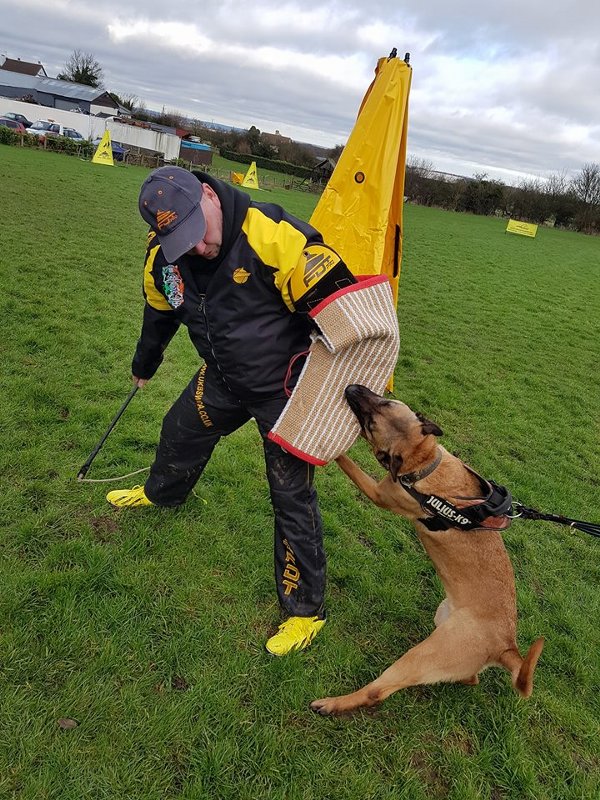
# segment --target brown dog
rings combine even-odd
[[[505,490],[485,481],[437,443],[436,436],[443,434],[438,426],[414,412],[402,402],[385,399],[359,384],[346,388],[346,396],[377,459],[389,472],[379,484],[368,476],[346,455],[339,456],[337,463],[363,493],[379,506],[406,517],[415,524],[420,539],[433,563],[447,595],[437,610],[434,620],[436,627],[430,636],[405,654],[371,683],[351,694],[312,701],[311,709],[323,715],[346,713],[363,706],[374,706],[399,689],[413,685],[457,681],[468,684],[478,684],[478,672],[491,665],[503,666],[511,673],[513,686],[524,697],[529,697],[533,687],[533,674],[544,643],[542,638],[536,640],[523,660],[516,646],[516,603],[513,571],[499,531],[510,524],[510,496]],[[500,502],[481,505],[482,501],[493,497]]]

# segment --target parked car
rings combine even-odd
[[[52,121],[42,120],[38,120],[32,124],[28,131],[29,134],[37,136],[43,139],[50,137],[55,137],[62,136],[82,143],[85,139],[79,132],[74,129]]]
[[[28,130],[29,134],[40,138],[43,140],[50,130],[53,123],[48,121],[39,120],[32,123]]]
[[[1,115],[4,119],[5,118],[11,119],[20,123],[26,128],[28,128],[33,124],[27,117],[22,114],[14,112],[7,112]]]
[[[4,117],[0,117],[0,126],[4,126],[12,129],[19,133],[26,133],[27,129],[25,127],[22,123],[11,118]]]
[[[124,161],[126,156],[130,151],[118,143],[111,140],[111,147],[114,160],[119,161]],[[92,142],[95,148],[101,143],[101,137],[97,137]]]
[[[68,138],[77,142],[81,142],[85,141],[85,137],[81,133],[74,129],[66,126],[58,125],[59,130],[58,135]],[[53,126],[53,132],[55,126]]]

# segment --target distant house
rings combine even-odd
[[[267,133],[265,132],[261,133],[261,141],[271,146],[278,155],[279,149],[282,144],[292,144],[292,139],[288,137],[282,136],[278,130],[276,130],[275,133]]]
[[[35,63],[22,61],[19,59],[5,58],[3,63],[0,65],[0,69],[27,75],[39,77],[47,77],[47,74],[43,66],[40,62]]]
[[[86,85],[47,77],[27,73],[6,69],[6,61],[15,62],[11,59],[7,59],[0,69],[0,95],[18,100],[27,98],[28,102],[34,102],[42,106],[70,111],[75,110],[88,114],[104,113],[112,115],[120,113],[120,105],[104,90]],[[26,63],[17,61],[16,63],[21,64]],[[36,65],[42,69],[41,65]]]
[[[267,143],[275,145],[286,143],[288,144],[292,142],[291,138],[281,135],[277,129],[275,133],[271,133],[263,132],[260,137],[265,140]]]

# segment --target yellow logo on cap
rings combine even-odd
[[[173,211],[166,211],[158,210],[156,215],[157,225],[158,229],[161,230],[177,219],[177,214]]]
[[[245,284],[250,276],[250,273],[243,268],[237,268],[233,273],[233,280],[239,284]]]

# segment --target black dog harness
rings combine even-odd
[[[418,519],[429,531],[443,531],[452,528],[468,531],[477,529],[496,530],[504,530],[510,525],[512,517],[512,496],[508,489],[482,477],[465,464],[462,465],[479,481],[482,491],[482,498],[461,497],[460,500],[471,500],[480,499],[480,502],[465,508],[458,508],[447,500],[433,494],[424,494],[414,488],[414,484],[432,473],[440,465],[442,454],[439,450],[436,459],[421,471],[401,475],[397,478],[403,487],[419,504],[427,516]],[[494,525],[484,525],[487,518],[502,518],[502,525],[496,520]]]
[[[397,479],[403,487],[420,505],[427,516],[418,519],[429,531],[444,531],[452,528],[466,531],[479,530],[491,530],[500,531],[508,528],[513,519],[536,520],[548,521],[564,525],[600,538],[600,525],[553,514],[547,514],[525,506],[518,502],[513,502],[510,491],[505,487],[483,478],[462,461],[463,465],[478,480],[482,489],[483,498],[460,497],[461,500],[480,500],[480,502],[466,508],[459,508],[448,501],[433,494],[423,494],[414,488],[415,483],[431,474],[440,464],[443,452],[439,449],[435,460],[422,470],[400,475]],[[484,524],[487,518],[493,518],[494,524]]]

